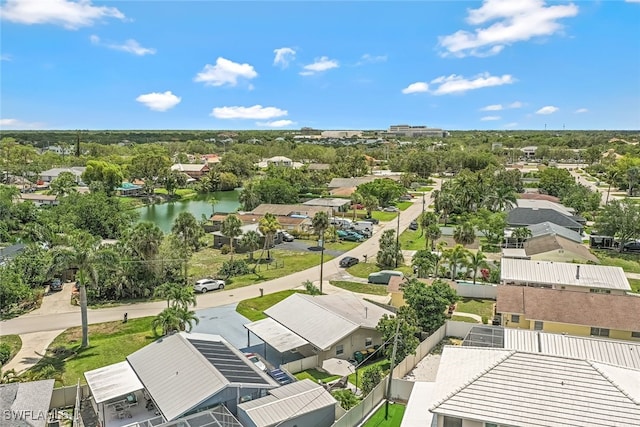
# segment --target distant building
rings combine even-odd
[[[345,138],[362,137],[363,133],[362,131],[348,130],[340,130],[338,131],[322,131],[321,136],[324,138]]]
[[[402,124],[404,125],[391,125],[386,133],[388,135],[402,136],[409,137],[445,137],[449,136],[449,132],[442,129],[434,128],[429,128],[425,126],[412,126]]]
[[[76,183],[80,183],[82,174],[86,171],[86,167],[69,167],[67,168],[55,168],[51,169],[41,172],[39,176],[42,181],[49,183],[55,179],[64,172],[68,172],[72,173],[75,177]]]
[[[204,175],[209,172],[210,168],[209,168],[208,164],[186,164],[178,163],[171,166],[171,170],[176,171],[182,172],[189,176],[192,179],[198,180]]]

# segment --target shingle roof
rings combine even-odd
[[[570,217],[562,214],[555,210],[551,209],[516,208],[514,208],[507,213],[507,224],[511,226],[526,226],[546,222],[550,222],[565,227],[575,229],[582,229],[583,226]]]
[[[640,297],[625,295],[619,295],[557,290],[522,286],[500,285],[498,289],[496,311],[500,313],[510,313],[523,314],[528,320],[534,320],[604,328],[627,331],[638,331],[640,327]]]
[[[588,288],[598,288],[631,291],[630,286],[623,269],[619,267],[544,261],[504,258],[501,263],[501,283],[510,283],[549,284],[557,287],[562,285],[577,286]]]
[[[565,238],[573,241],[577,243],[582,243],[582,238],[579,233],[562,226],[556,224],[551,222],[541,222],[543,223],[529,225],[528,227],[531,232],[532,236],[531,238],[548,235],[559,235]]]
[[[590,261],[595,263],[599,263],[599,259],[589,251],[589,249],[583,245],[554,234],[555,235],[543,235],[533,238],[529,238],[523,245],[527,256],[538,255],[558,250],[562,250],[562,259],[568,260],[569,255],[580,261]]]
[[[12,383],[0,385],[0,412],[2,415],[2,423],[0,423],[3,427],[44,427],[47,423],[47,416],[51,403],[52,394],[55,380],[50,379],[21,383]],[[16,413],[20,412],[26,419],[21,420],[16,417],[10,417],[14,410]]]
[[[460,389],[451,388],[451,394],[432,407],[431,411],[441,415],[523,427],[556,426],[588,427],[595,426],[635,426],[640,418],[640,371],[569,358],[537,354],[514,352],[481,374],[472,378]],[[451,348],[444,348],[443,360],[449,357],[456,358],[457,366],[464,366],[472,357],[465,348],[451,352]],[[441,370],[436,381],[440,382]]]
[[[239,410],[246,412],[256,427],[273,426],[285,420],[293,419],[329,406],[335,406],[337,401],[331,394],[320,385],[315,383],[308,379],[304,379],[272,390],[268,396],[237,405]],[[318,419],[314,418],[314,423],[323,424]],[[335,413],[331,411],[331,418]]]

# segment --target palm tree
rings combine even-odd
[[[159,253],[160,247],[165,236],[158,226],[150,222],[143,222],[138,224],[126,234],[123,240],[129,252],[133,255],[138,257],[143,260],[151,260]]]
[[[157,331],[159,328],[162,332],[162,336],[166,336],[172,332],[180,330],[180,320],[176,308],[172,307],[168,307],[153,319],[152,324],[152,329],[155,335],[158,335]]]
[[[315,214],[312,220],[312,226],[320,241],[321,247],[320,277],[320,291],[322,294],[323,282],[323,274],[324,252],[324,232],[328,229],[329,225],[329,220],[327,212],[322,211]]]
[[[171,231],[178,237],[185,247],[187,247],[198,250],[200,243],[200,238],[203,234],[203,229],[191,212],[181,212],[175,220]]]
[[[438,219],[437,215],[433,212],[429,212],[425,211],[426,212],[422,212],[418,218],[418,224],[421,229],[421,233],[420,237],[425,234],[425,230],[430,226],[438,223]],[[428,244],[428,238],[427,241]]]
[[[453,236],[456,243],[466,245],[473,243],[475,240],[475,228],[471,223],[467,221],[460,225],[456,226]]]
[[[182,307],[186,308],[190,305],[195,306],[197,305],[197,300],[192,287],[177,283],[167,282],[155,288],[154,294],[167,300],[167,308],[172,307]]]
[[[516,247],[519,247],[521,244],[523,248],[524,246],[524,242],[529,238],[533,235],[532,234],[531,230],[527,227],[519,227],[512,231],[511,237],[516,239]]]
[[[493,191],[490,191],[485,202],[486,207],[493,212],[497,212],[507,210],[513,208],[516,204],[517,197],[515,193],[511,187],[499,185],[494,188]]]
[[[457,277],[457,273],[459,266],[464,265],[466,262],[469,253],[462,245],[458,244],[453,248],[445,251],[444,257],[448,260],[451,276],[451,280],[455,280]]]
[[[357,217],[357,206],[355,205],[359,205],[364,202],[364,198],[361,193],[360,193],[356,191],[351,195],[351,201],[353,212],[353,220],[355,221]]]
[[[440,228],[437,223],[436,224],[432,224],[426,229],[425,234],[425,249],[428,249],[428,243],[430,240],[431,244],[431,250],[433,250],[435,245],[435,241],[441,237],[442,233]]]
[[[215,215],[215,207],[220,201],[214,197],[211,197],[209,200],[209,202],[212,207],[212,216]]]
[[[254,252],[258,249],[260,245],[260,241],[261,237],[259,233],[253,230],[250,230],[242,236],[241,245],[249,250],[249,260],[253,262],[254,256]]]
[[[224,220],[221,227],[221,231],[223,235],[229,238],[230,251],[231,257],[230,256],[231,261],[233,260],[234,250],[234,239],[242,235],[242,222],[238,216],[234,214],[229,214]]]
[[[372,212],[373,210],[378,208],[379,206],[379,201],[376,197],[369,195],[365,197],[364,198],[362,203],[365,208],[367,212],[367,218],[371,218]]]
[[[472,269],[473,284],[477,283],[476,282],[477,273],[478,269],[485,268],[489,267],[486,261],[486,257],[482,251],[479,250],[475,253],[470,253],[468,261],[468,267]]]
[[[258,228],[260,232],[264,237],[264,246],[259,258],[258,265],[255,267],[257,268],[263,258],[265,250],[267,252],[268,257],[270,260],[270,254],[269,252],[272,245],[275,234],[281,227],[281,226],[276,217],[271,213],[266,213],[263,218],[260,219]]]
[[[253,181],[248,181],[250,182],[246,183],[239,196],[239,200],[242,205],[243,210],[250,211],[254,209],[259,205],[261,201],[259,195],[256,191],[255,185]]]
[[[193,324],[199,324],[199,319],[194,311],[189,310],[185,307],[176,307],[172,308],[176,311],[176,314],[179,321],[179,330],[184,331],[190,332],[193,328]]]

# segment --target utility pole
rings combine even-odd
[[[422,213],[426,212],[425,211],[425,192],[423,192],[422,195]]]
[[[319,289],[321,294],[322,294],[323,288],[323,274],[324,254],[324,236],[325,232],[324,229],[322,234],[321,241],[321,252],[320,273],[320,284]]]
[[[395,264],[395,268],[398,268],[398,261],[400,249],[399,239],[400,229],[400,212],[398,212],[397,222],[396,243]]]
[[[396,330],[394,338],[394,342],[392,351],[392,355],[390,363],[390,369],[387,387],[385,409],[385,420],[388,420],[389,401],[391,393],[391,389],[393,374],[394,367],[397,348],[397,343],[399,331],[400,323],[401,321],[396,313]]]

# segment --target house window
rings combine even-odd
[[[631,335],[632,338],[640,338],[640,332],[632,332]]]
[[[595,336],[605,337],[609,337],[609,329],[593,327],[592,326],[590,335]]]
[[[371,337],[367,337],[366,339],[365,337],[365,347],[371,347],[372,345],[372,339]]]
[[[344,352],[344,346],[340,344],[336,346],[336,355],[342,355]]]
[[[592,288],[590,290],[591,293],[599,293],[610,294],[611,292],[612,291],[608,289]]]
[[[444,416],[443,423],[443,427],[462,427],[462,419],[453,417]]]
[[[534,330],[543,330],[543,322],[541,321],[535,321],[534,324]]]
[[[511,322],[516,323],[520,323],[520,315],[513,315],[512,313],[511,318]]]

